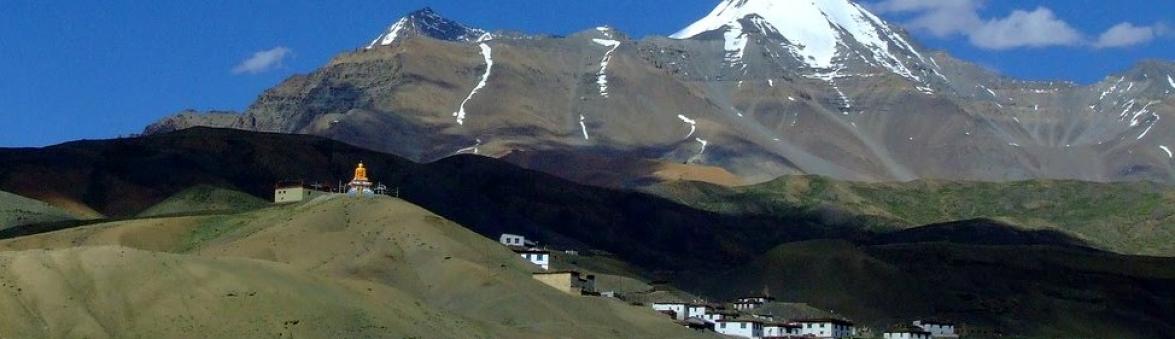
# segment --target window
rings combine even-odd
[[[722,323],[720,323],[720,327],[723,329],[727,328],[726,327],[726,323],[724,322]]]

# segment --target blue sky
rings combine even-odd
[[[396,19],[414,9],[430,6],[444,15],[478,27],[538,33],[566,34],[607,23],[635,36],[668,35],[710,12],[719,0],[470,0],[326,1],[230,0],[184,1],[3,0],[0,9],[0,147],[44,146],[71,140],[106,138],[138,132],[147,124],[178,110],[243,110],[264,90],[293,74],[310,72],[338,53],[365,45]],[[1165,0],[884,0],[866,1],[888,19],[910,28],[925,46],[947,52],[1016,78],[1092,82],[1146,58],[1175,60],[1171,26],[1175,26],[1175,1]],[[1024,38],[1000,33],[1000,26],[1041,28],[1043,36]],[[1100,35],[1123,22],[1108,44],[1098,45]],[[252,64],[241,64],[257,55]]]

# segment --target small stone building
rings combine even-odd
[[[579,295],[596,293],[594,275],[584,275],[576,271],[554,271],[550,272],[541,272],[533,274],[533,278],[550,286],[566,293],[574,295]]]
[[[308,201],[320,196],[331,194],[331,193],[298,183],[275,184],[274,198],[274,202],[278,204]]]

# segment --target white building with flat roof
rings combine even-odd
[[[956,331],[956,327],[954,323],[944,321],[926,320],[920,320],[912,322],[912,324],[925,330],[930,333],[933,338],[960,338]]]
[[[512,247],[512,250],[528,261],[540,267],[544,270],[550,270],[551,255],[549,251],[541,249],[531,248],[522,248]]]
[[[505,233],[500,236],[500,243],[507,246],[511,246],[528,247],[535,246],[538,244],[532,241],[528,241],[525,236],[512,234],[505,234]]]
[[[762,321],[750,319],[724,319],[715,323],[715,332],[725,335],[747,338],[762,338],[764,335],[764,324]]]
[[[709,323],[714,323],[705,317],[705,316],[709,314],[713,314],[716,312],[716,308],[706,305],[692,304],[687,306],[688,313],[688,317],[701,319]]]
[[[883,339],[933,339],[931,333],[918,326],[906,324],[893,326],[883,334]]]
[[[691,317],[690,310],[693,305],[686,303],[653,303],[651,308],[655,311],[667,314],[671,316],[676,320],[683,321],[690,317]]]
[[[747,311],[756,309],[760,307],[764,304],[769,302],[773,302],[775,299],[771,297],[763,296],[750,296],[735,299],[732,303],[735,309],[738,310]]]
[[[852,322],[843,319],[827,318],[819,318],[815,319],[807,319],[792,321],[801,326],[800,331],[800,335],[810,335],[817,338],[828,339],[848,338],[854,335],[854,326]]]
[[[770,322],[764,324],[763,336],[766,338],[782,338],[799,337],[802,335],[800,331],[801,327],[799,324],[787,323],[780,323]]]
[[[281,204],[308,201],[320,196],[332,194],[331,193],[319,190],[313,187],[304,185],[300,183],[294,184],[280,184],[275,186],[274,195],[274,203]]]

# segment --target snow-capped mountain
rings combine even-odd
[[[463,42],[472,42],[492,39],[492,34],[486,30],[470,27],[439,15],[432,8],[425,8],[414,12],[392,24],[387,30],[372,41],[367,47],[369,49],[378,46],[388,46],[409,35],[421,35],[440,40]]]
[[[996,180],[1059,178],[1101,181],[1132,180],[1175,181],[1175,133],[1164,125],[1175,120],[1175,63],[1153,60],[1089,86],[1060,82],[1033,82],[1006,78],[940,52],[925,50],[900,30],[849,0],[725,0],[711,13],[672,36],[633,40],[606,25],[564,37],[494,34],[447,19],[430,10],[416,11],[398,21],[365,49],[340,55],[312,74],[295,76],[265,93],[243,114],[183,112],[147,128],[149,134],[199,125],[321,135],[427,162],[464,152],[499,157],[533,168],[592,183],[635,185],[665,177],[701,180],[736,176],[749,183],[787,174],[816,174],[851,180],[907,180],[921,178]]]
[[[713,12],[670,37],[677,39],[688,39],[711,33],[722,33],[729,62],[739,62],[746,53],[750,42],[756,34],[781,47],[800,64],[817,71],[829,72],[842,70],[854,62],[862,62],[887,69],[902,76],[920,81],[928,74],[937,72],[932,66],[933,60],[925,57],[896,30],[858,4],[845,0],[819,0],[787,1],[765,0],[724,0]]]

